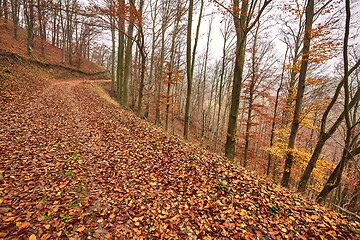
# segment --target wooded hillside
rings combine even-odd
[[[29,139],[39,139],[38,131],[47,136],[42,145],[46,146],[45,157],[52,151],[50,168],[57,168],[59,159],[72,159],[70,173],[77,177],[78,157],[85,154],[91,164],[95,155],[114,169],[125,163],[125,159],[107,155],[130,154],[129,170],[119,171],[140,183],[138,171],[145,175],[152,158],[155,166],[167,166],[166,175],[159,177],[167,180],[172,174],[186,182],[184,176],[196,176],[203,163],[207,166],[203,173],[210,174],[217,164],[225,164],[224,171],[238,174],[235,186],[228,187],[228,181],[223,181],[223,172],[217,174],[206,193],[212,199],[214,184],[218,183],[216,194],[224,194],[224,199],[233,199],[228,189],[236,189],[244,177],[249,181],[261,181],[254,176],[263,177],[273,192],[275,183],[282,187],[278,197],[296,192],[307,199],[347,214],[357,220],[360,209],[360,132],[359,103],[360,97],[358,3],[349,0],[335,1],[296,0],[292,1],[274,0],[249,1],[245,0],[221,1],[117,0],[86,1],[74,0],[0,0],[0,19],[1,93],[4,140],[2,144],[5,162],[0,177],[8,184],[6,188],[23,185],[23,180],[13,178],[5,172],[24,168],[23,156],[36,163],[39,146],[28,157]],[[21,228],[13,221],[26,218],[26,223],[37,224],[27,217],[15,217],[8,214],[20,192],[3,200],[12,206],[6,206],[2,217],[10,219],[3,229]],[[39,124],[34,131],[30,118],[20,124],[27,112],[31,117],[34,111],[26,106],[31,104],[52,123],[56,119],[66,125],[49,129],[43,116],[33,115],[33,121]],[[152,147],[151,136],[167,139],[162,143],[172,148],[159,151],[158,145],[133,157],[130,153],[143,145]],[[24,145],[19,152],[11,136],[19,124],[35,135],[24,135],[16,130],[15,135]],[[191,143],[198,146],[189,151],[182,149],[171,159],[167,152]],[[238,221],[234,221],[235,225],[224,224],[230,237],[238,237]],[[215,236],[217,230],[197,229],[195,237]],[[75,196],[81,195],[103,199],[97,193],[81,189]],[[107,142],[108,146],[100,144],[99,149],[86,149],[88,142]],[[314,236],[332,236],[328,228],[315,232]],[[341,233],[350,235],[348,220],[344,220]],[[124,143],[118,139],[127,131],[135,131]],[[41,183],[25,189],[31,191],[44,189]],[[148,226],[139,224],[141,235],[149,232]],[[99,221],[97,237],[102,235],[105,226]],[[300,215],[301,227],[312,217]],[[242,207],[238,208],[227,202],[236,213],[241,215]],[[303,231],[304,236],[313,234],[308,225]],[[182,236],[179,229],[170,229],[174,236]],[[143,186],[150,185],[152,195],[155,188],[148,179]],[[257,234],[257,230],[245,229],[245,233]],[[322,217],[315,225],[317,230],[324,220]],[[73,109],[79,110],[80,117],[67,117],[76,114]],[[63,137],[67,141],[66,150],[62,149]],[[57,133],[56,137],[46,135],[52,130]],[[111,173],[108,178],[125,177]],[[191,189],[201,187],[191,181]],[[82,179],[94,177],[87,172]],[[57,156],[59,148],[66,156]],[[77,223],[70,228],[76,233]],[[95,171],[103,171],[108,172],[99,166]],[[182,171],[170,172],[173,167]],[[20,177],[27,171],[19,170]],[[50,113],[41,107],[53,109]],[[133,128],[144,123],[146,127]],[[182,186],[176,185],[176,194]],[[249,182],[250,189],[257,185]],[[265,235],[266,226],[260,232]],[[119,193],[130,194],[122,189]],[[147,205],[141,200],[139,206]],[[190,152],[198,156],[193,159]],[[106,103],[101,97],[114,104]],[[33,232],[42,235],[47,232]],[[211,155],[207,150],[219,155]]]

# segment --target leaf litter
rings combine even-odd
[[[263,179],[254,177],[252,173],[231,164],[222,158],[165,133],[151,124],[139,119],[134,115],[109,103],[97,95],[91,85],[84,80],[63,81],[51,80],[45,83],[21,86],[9,96],[1,97],[0,144],[1,173],[0,184],[0,238],[11,239],[151,239],[282,239],[287,238],[354,239],[359,238],[359,223],[351,220],[334,211],[318,206]]]

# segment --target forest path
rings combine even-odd
[[[52,80],[41,89],[20,100],[1,106],[0,133],[0,184],[0,239],[26,238],[34,235],[42,239],[69,238],[79,239],[86,236],[98,239],[112,239],[116,237],[123,239],[159,238],[182,239],[231,238],[236,239],[266,236],[291,237],[300,234],[304,236],[328,236],[326,232],[336,223],[329,219],[337,213],[319,209],[312,213],[306,213],[306,202],[280,189],[274,189],[265,180],[252,177],[250,173],[234,167],[229,163],[214,155],[165,134],[159,129],[100,97],[89,80]],[[350,239],[356,236],[349,229],[349,222],[337,222],[336,238]],[[324,215],[330,216],[323,220]]]
[[[4,190],[0,195],[3,206],[0,212],[5,224],[1,226],[5,237],[23,235],[33,227],[33,232],[40,225],[45,226],[50,225],[49,231],[62,235],[76,236],[85,233],[82,227],[89,228],[85,234],[103,238],[107,234],[130,237],[142,232],[137,230],[144,218],[154,221],[164,219],[173,204],[180,204],[173,201],[175,195],[183,195],[183,182],[177,185],[182,179],[172,177],[174,169],[185,173],[186,162],[185,157],[186,149],[179,152],[184,162],[173,163],[169,159],[172,150],[178,151],[175,145],[163,145],[167,138],[160,130],[150,130],[150,126],[133,115],[120,109],[97,95],[90,80],[52,80],[45,88],[34,94],[29,102],[18,102],[3,113],[0,147],[2,163],[1,170],[4,177]],[[165,223],[155,227],[151,224],[146,227],[146,232],[151,233],[160,230],[160,234],[168,227]],[[29,229],[18,228],[16,222],[31,222]],[[180,186],[181,192],[175,193],[172,189]],[[170,227],[180,229],[177,224]],[[183,229],[186,236],[188,230]],[[47,230],[37,234],[45,234]],[[200,180],[194,186],[201,184]],[[177,216],[174,221],[180,221]]]

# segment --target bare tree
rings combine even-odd
[[[202,17],[204,4],[204,0],[201,0],[200,12],[197,24],[196,33],[194,41],[194,45],[192,49],[191,43],[192,35],[192,22],[194,2],[193,0],[190,0],[189,5],[188,17],[187,36],[186,66],[187,70],[187,85],[186,104],[185,108],[184,129],[184,139],[188,139],[188,135],[190,119],[190,112],[191,96],[192,90],[193,74],[195,62],[195,58],[196,52],[199,36],[199,32],[201,24]]]

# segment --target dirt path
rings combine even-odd
[[[13,239],[26,239],[33,234],[40,239],[72,238],[77,239],[124,239],[159,238],[182,239],[241,238],[261,236],[291,237],[296,235],[317,236],[326,232],[331,227],[319,216],[326,215],[322,209],[310,216],[305,210],[305,206],[294,205],[295,202],[307,203],[281,190],[269,188],[269,184],[233,167],[216,156],[185,143],[176,138],[165,135],[162,131],[124,111],[97,95],[93,86],[86,81],[52,81],[29,99],[8,104],[2,109],[0,136],[1,182],[0,201],[0,238]],[[349,223],[345,220],[337,225],[336,237],[347,239],[355,236],[349,229]],[[310,219],[313,224],[308,224],[306,219]],[[294,219],[289,222],[289,215]],[[337,215],[330,211],[331,216]]]
[[[5,189],[1,196],[4,206],[0,212],[5,215],[3,228],[9,231],[7,236],[16,236],[24,232],[36,231],[36,225],[50,225],[49,232],[54,232],[61,236],[65,235],[76,236],[86,232],[76,230],[89,225],[86,234],[90,236],[104,236],[108,233],[123,236],[132,236],[135,232],[129,228],[137,227],[144,217],[144,210],[151,207],[155,208],[162,206],[172,194],[162,193],[161,201],[152,202],[156,198],[161,195],[148,196],[149,186],[154,192],[160,191],[159,177],[168,169],[159,167],[153,168],[152,161],[158,161],[167,157],[160,147],[161,139],[166,140],[163,135],[156,136],[146,132],[149,128],[146,123],[141,123],[132,116],[97,96],[87,81],[53,81],[28,104],[21,105],[3,128],[1,134],[1,158],[4,163],[2,167]],[[16,222],[29,222],[34,228],[18,230]],[[143,174],[143,167],[147,169],[147,175]],[[140,213],[139,219],[132,220]],[[118,222],[117,226],[112,222]]]

